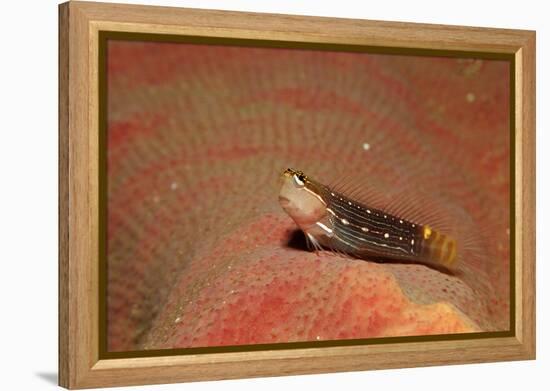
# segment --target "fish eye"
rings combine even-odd
[[[293,177],[294,182],[297,187],[302,187],[305,185],[306,177],[302,172],[298,172],[294,174]]]

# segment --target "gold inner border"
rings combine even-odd
[[[212,37],[184,35],[107,31],[98,31],[98,86],[99,102],[98,163],[98,189],[99,265],[98,269],[99,293],[99,314],[98,318],[99,338],[99,360],[107,359],[191,355],[210,353],[239,352],[351,346],[390,344],[409,342],[448,341],[494,338],[516,337],[516,289],[515,276],[516,256],[515,183],[515,162],[516,82],[516,63],[515,54],[494,52],[490,53],[454,50],[443,50],[326,43]],[[467,58],[505,61],[509,62],[509,72],[510,112],[509,116],[510,136],[510,282],[509,296],[510,310],[509,331],[412,336],[386,337],[378,338],[263,344],[187,348],[110,352],[107,348],[107,252],[106,246],[107,224],[107,99],[107,51],[108,41],[125,41],[162,42],[248,47],[355,52],[375,54]]]

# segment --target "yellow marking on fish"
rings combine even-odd
[[[447,248],[448,256],[446,263],[447,265],[452,266],[455,262],[457,258],[457,250],[456,241],[452,239],[448,238],[446,239],[448,239],[446,247]]]
[[[457,248],[456,241],[449,236],[433,230],[428,227],[423,227],[423,234],[426,241],[426,252],[427,258],[431,260],[447,267],[451,267],[457,260]]]
[[[432,233],[432,229],[428,226],[424,226],[423,231],[423,236],[425,240],[429,239]]]
[[[431,239],[431,247],[436,260],[440,262],[443,260],[444,256],[443,247],[446,240],[445,236],[436,231],[432,231],[431,236],[428,236],[432,238]]]

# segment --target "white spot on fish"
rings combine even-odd
[[[348,203],[351,207],[352,203],[349,201],[348,202]]]
[[[367,213],[371,214],[371,212],[368,208],[367,211]]]
[[[316,336],[316,340],[320,340],[322,338],[319,336],[320,335]]]
[[[387,233],[385,233],[384,236],[385,238],[389,238],[389,234]]]
[[[170,186],[171,190],[176,190],[178,187],[178,183],[176,182],[172,182]]]
[[[470,92],[466,94],[466,101],[469,103],[473,103],[475,101],[476,97],[474,93]]]
[[[361,230],[365,232],[369,232],[369,229],[366,227],[362,227]]]
[[[363,143],[363,148],[366,152],[367,151],[370,149],[370,144],[368,143]]]
[[[403,240],[403,238],[401,237],[399,237],[399,240]]]
[[[175,324],[176,322],[176,324],[181,322],[182,319],[179,317],[177,317],[174,322]]]
[[[331,195],[334,196],[335,196],[335,193],[331,192]]]
[[[412,224],[413,229],[415,226],[415,224]]]
[[[414,239],[411,240],[411,245],[414,245]]]
[[[403,224],[403,220],[399,220],[400,223]]]
[[[384,215],[384,218],[387,218],[387,215]]]
[[[350,224],[348,220],[344,218],[342,219],[341,220],[342,224],[347,225],[349,225]]]

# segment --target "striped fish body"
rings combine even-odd
[[[433,229],[427,225],[418,224],[398,216],[393,215],[382,210],[373,208],[350,199],[341,194],[337,193],[325,188],[323,200],[326,200],[328,217],[327,227],[331,228],[331,234],[327,231],[314,238],[323,245],[361,258],[370,257],[378,257],[392,259],[414,261],[439,265],[452,269],[457,259],[457,247],[454,239]]]

